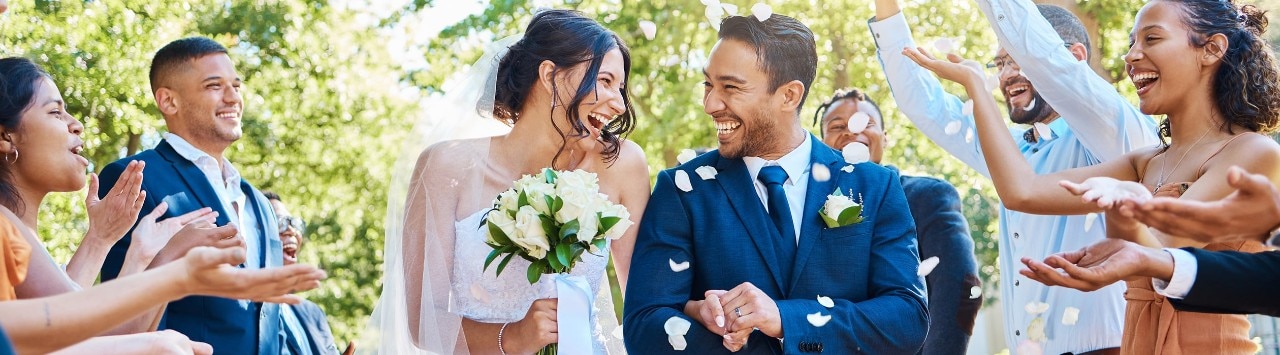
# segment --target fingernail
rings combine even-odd
[[[723,328],[725,325],[725,317],[723,316],[716,316],[716,325]]]

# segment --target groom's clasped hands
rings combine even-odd
[[[783,334],[780,313],[774,300],[750,282],[745,282],[729,290],[709,290],[704,293],[705,299],[687,302],[684,309],[686,315],[695,319],[710,331],[723,336],[723,345],[731,351],[739,351],[745,346],[752,332],[757,330],[770,337],[781,338]]]

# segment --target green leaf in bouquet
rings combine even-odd
[[[581,262],[582,260],[581,256],[587,249],[580,243],[573,243],[568,245],[570,246],[570,260],[577,262]]]
[[[560,230],[558,235],[559,239],[564,239],[570,236],[576,236],[579,230],[580,225],[577,219],[574,219],[563,225]]]
[[[564,205],[564,200],[560,197],[556,197],[549,206],[550,206],[552,213],[555,213],[562,209]]]
[[[829,228],[835,228],[840,226],[839,222],[838,221],[831,218],[824,213],[820,213],[820,215],[824,222],[828,229]]]
[[[548,168],[544,168],[546,183],[550,184],[554,184],[558,178],[558,176],[554,170]]]
[[[604,256],[603,254],[607,253],[606,249],[607,245],[607,240],[603,238],[598,239],[594,240],[591,242],[602,254],[598,256]]]
[[[546,260],[551,270],[558,270],[563,269],[565,265],[561,261],[557,254],[557,248],[553,248],[547,256],[545,260]]]
[[[863,206],[857,205],[848,208],[840,213],[839,220],[841,226],[846,226],[854,224],[860,223],[863,219],[860,213]]]
[[[491,264],[496,258],[502,254],[502,248],[496,248],[490,252],[486,258],[483,265],[483,270],[487,270]]]
[[[495,272],[495,275],[500,275],[501,273],[516,254],[515,252],[509,252],[498,265]]]
[[[556,206],[555,201],[551,196],[543,196],[546,203],[546,204],[550,210],[551,213],[553,214],[559,210]]]
[[[538,216],[542,223],[542,227],[549,241],[550,240],[556,240],[556,236],[558,236],[559,232],[556,228],[557,223],[555,221],[551,216],[543,215],[539,214]]]
[[[514,244],[506,234],[495,224],[491,222],[486,220],[486,224],[488,225],[488,230],[490,234],[498,245],[499,246],[505,246]]]
[[[571,244],[561,243],[555,247],[555,260],[556,258],[563,267],[555,268],[555,271],[560,272],[566,272],[572,264],[572,255]]]
[[[542,260],[537,262],[531,263],[527,271],[527,278],[531,285],[537,283],[546,267],[546,261]]]
[[[610,230],[616,224],[621,221],[621,217],[613,216],[605,217],[601,214],[599,231],[601,235]]]
[[[517,209],[518,209],[522,207],[530,205],[529,198],[527,194],[523,191],[522,190],[519,194],[517,202]]]

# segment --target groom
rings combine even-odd
[[[624,312],[624,338],[629,352],[645,354],[673,353],[680,349],[697,355],[741,350],[753,354],[819,352],[842,353],[908,354],[917,352],[926,336],[927,318],[922,279],[916,275],[919,262],[913,223],[897,174],[874,164],[847,165],[840,153],[824,146],[802,128],[798,116],[815,75],[817,58],[813,33],[796,19],[775,14],[766,20],[736,16],[724,20],[705,72],[704,106],[717,128],[720,148],[660,174],[639,230]],[[836,190],[862,204],[861,220],[828,227],[819,213]]]

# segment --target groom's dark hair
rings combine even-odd
[[[804,85],[804,93],[797,108],[797,115],[803,106],[816,75],[817,56],[814,36],[809,28],[794,18],[773,13],[766,21],[759,21],[755,16],[732,16],[722,20],[719,35],[720,40],[730,39],[740,41],[752,46],[756,51],[759,66],[769,76],[769,92],[774,92],[783,85],[793,80],[799,80]]]
[[[187,37],[168,43],[155,54],[151,63],[149,74],[149,80],[153,92],[164,86],[163,79],[172,75],[175,71],[185,68],[191,61],[202,58],[207,55],[228,52],[224,46],[213,40],[206,37]]]

